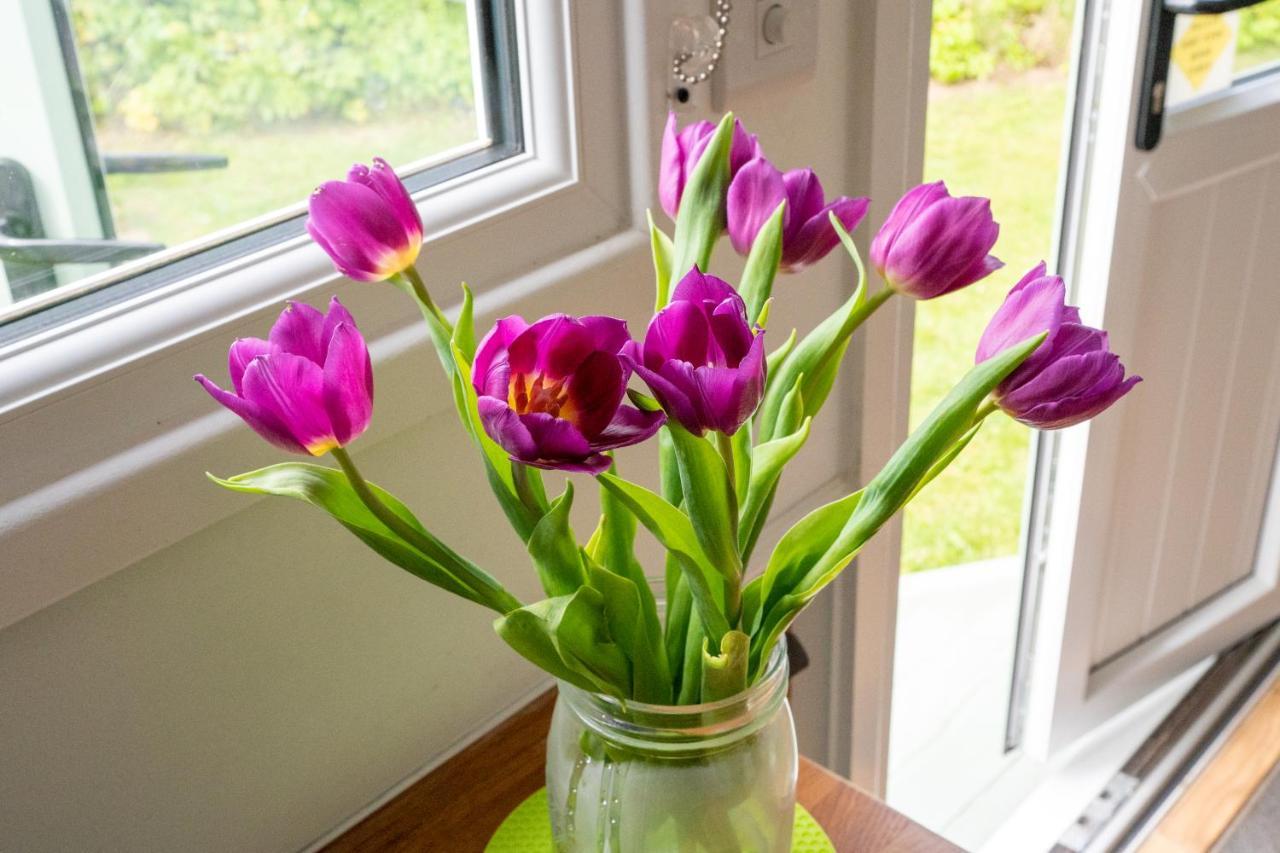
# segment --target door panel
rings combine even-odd
[[[1280,74],[1259,78],[1169,114],[1158,148],[1141,152],[1133,142],[1150,3],[1095,2],[1087,37],[1101,46],[1084,70],[1079,98],[1092,109],[1075,142],[1077,206],[1062,264],[1088,322],[1100,322],[1113,333],[1114,347],[1145,381],[1120,405],[1086,427],[1066,431],[1057,440],[1048,522],[1029,541],[1043,543],[1035,565],[1043,565],[1041,612],[1037,625],[1026,744],[1041,756],[1062,747],[1198,661],[1280,616],[1276,550],[1270,542],[1280,522],[1273,477],[1280,426],[1280,302],[1280,244],[1274,233],[1280,205]]]
[[[1140,328],[1130,345],[1131,362],[1147,379],[1133,405],[1119,414],[1122,458],[1128,475],[1117,482],[1117,502],[1125,511],[1110,544],[1107,564],[1126,568],[1106,574],[1092,663],[1099,664],[1252,573],[1252,547],[1258,536],[1265,479],[1257,474],[1270,470],[1279,420],[1274,403],[1275,385],[1268,373],[1278,351],[1276,335],[1256,332],[1280,324],[1280,298],[1259,279],[1269,273],[1275,242],[1260,229],[1268,187],[1278,167],[1266,163],[1220,181],[1208,181],[1160,198],[1153,193]],[[1176,235],[1202,235],[1202,239],[1171,239]]]

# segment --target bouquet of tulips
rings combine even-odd
[[[547,597],[527,604],[435,534],[393,495],[366,481],[345,449],[370,423],[373,395],[371,359],[354,319],[335,298],[326,314],[300,302],[287,306],[266,339],[238,339],[229,350],[230,392],[197,375],[210,394],[276,447],[303,455],[333,457],[338,468],[292,461],[214,482],[233,490],[303,499],[329,514],[387,561],[439,587],[496,612],[495,630],[514,650],[560,680],[619,699],[670,705],[712,701],[739,693],[759,677],[773,646],[804,607],[854,559],[867,541],[966,447],[986,417],[999,410],[1031,426],[1056,430],[1099,414],[1137,384],[1109,349],[1106,332],[1082,324],[1061,279],[1035,267],[1012,289],[978,343],[975,366],[862,489],[803,516],[762,560],[754,553],[786,464],[800,452],[831,390],[854,330],[893,295],[929,300],[967,286],[1002,266],[990,253],[999,232],[986,199],[951,197],[942,183],[919,186],[900,199],[872,242],[870,258],[885,286],[869,294],[865,269],[850,235],[867,213],[868,200],[842,197],[830,202],[812,170],[779,171],[733,116],[678,128],[672,115],[663,138],[659,196],[675,227],[671,236],[649,221],[658,307],[640,341],[620,318],[555,314],[530,323],[517,315],[500,319],[477,341],[470,290],[453,317],[438,308],[415,266],[423,235],[416,207],[390,167],[380,159],[314,191],[307,229],[344,275],[360,281],[391,281],[418,304],[458,411],[498,503],[525,547]],[[860,276],[852,297],[801,338],[794,331],[766,354],[765,329],[777,274],[796,274],[843,245]],[[592,475],[599,486],[599,523],[584,542],[569,523],[575,480],[553,499],[543,486],[544,469]],[[611,451],[656,437],[660,443],[660,491],[638,485],[616,466]],[[642,526],[666,552],[662,611],[633,546]],[[737,286],[709,273],[708,264],[724,232],[747,261]]]

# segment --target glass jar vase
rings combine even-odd
[[[791,845],[798,761],[793,721],[787,698],[789,670],[784,640],[772,650],[764,676],[744,692],[728,699],[698,705],[670,706],[621,701],[560,682],[547,747],[546,781],[552,829],[558,853],[647,853],[669,851],[787,853]]]

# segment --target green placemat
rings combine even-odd
[[[504,820],[485,848],[485,853],[553,853],[552,839],[548,811],[546,791],[544,787],[526,799]],[[835,848],[823,830],[809,813],[798,803],[796,808],[792,847],[793,853],[835,853]]]

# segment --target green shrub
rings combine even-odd
[[[934,0],[930,63],[931,75],[937,82],[950,83],[986,78],[999,69],[1018,71],[1062,62],[1066,57],[1075,0]]]
[[[1241,10],[1240,27],[1237,45],[1238,53],[1246,56],[1254,54],[1273,54],[1280,50],[1280,2],[1273,1]]]
[[[376,114],[472,103],[473,97],[465,5],[447,0],[152,0],[74,0],[72,11],[82,69],[95,118],[104,123],[119,123],[135,130],[173,129],[198,132],[316,117],[361,122]]]

